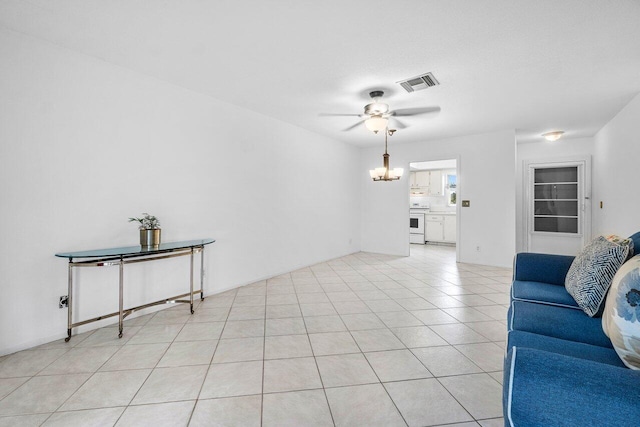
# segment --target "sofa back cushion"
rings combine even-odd
[[[606,294],[616,273],[622,264],[626,261],[629,254],[633,249],[633,241],[629,239],[623,239],[616,236],[599,236],[586,245],[573,262],[565,279],[565,288],[587,315],[591,317],[601,314]]]
[[[625,365],[632,369],[640,370],[640,254],[628,261],[619,269],[614,278],[605,305],[602,321],[603,331],[611,340],[615,350]]]

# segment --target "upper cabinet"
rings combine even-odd
[[[429,195],[434,196],[439,196],[443,195],[442,171],[438,170],[431,170],[430,173],[430,188]]]
[[[430,185],[430,172],[428,171],[418,171],[416,172],[415,173],[415,183],[417,187],[424,188],[428,188]]]
[[[430,171],[420,171],[410,172],[410,178],[411,194],[414,195],[437,196],[443,196],[443,175],[441,170],[432,170]]]

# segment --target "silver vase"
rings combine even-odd
[[[161,239],[161,229],[140,229],[140,245],[144,248],[156,248],[160,245]]]

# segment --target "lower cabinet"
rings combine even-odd
[[[425,240],[432,242],[443,242],[456,243],[456,215],[425,215]]]
[[[444,217],[441,215],[425,215],[425,240],[435,242],[440,242],[444,241]]]
[[[452,216],[444,216],[444,242],[451,242],[456,243],[456,216],[450,215]]]

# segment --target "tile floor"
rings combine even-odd
[[[455,248],[412,245],[410,258],[358,253],[205,298],[192,316],[184,305],[127,320],[123,339],[118,339],[115,327],[107,327],[73,337],[70,343],[55,342],[0,358],[0,426],[270,426],[503,426],[501,403],[501,374],[511,269],[455,263]]]

